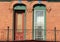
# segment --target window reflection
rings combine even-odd
[[[44,30],[44,10],[35,10],[34,15],[34,26],[35,38],[37,40],[42,40],[40,39],[44,40],[42,38],[44,37],[44,33],[43,28]]]

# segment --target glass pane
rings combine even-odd
[[[34,30],[35,34],[34,34],[36,39],[38,39],[36,37],[42,37],[43,39],[44,35],[44,30],[43,32],[44,26],[44,10],[35,10],[34,13]],[[42,38],[40,38],[40,39],[41,39]]]
[[[35,29],[35,36],[39,37],[43,37],[43,31],[40,29]]]
[[[17,30],[18,32],[22,32],[22,14],[17,14]]]
[[[35,40],[43,40],[43,38],[35,38]]]
[[[43,26],[44,24],[44,20],[43,11],[38,11],[36,12],[37,16],[37,25],[39,26]]]
[[[36,11],[36,15],[39,16],[43,16],[43,14],[44,16],[43,11]]]

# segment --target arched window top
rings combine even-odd
[[[15,4],[13,7],[14,10],[26,10],[26,5],[22,4]]]
[[[39,9],[37,10],[42,9],[46,9],[46,6],[43,4],[36,4],[32,7],[35,9]]]

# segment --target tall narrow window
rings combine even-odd
[[[25,32],[25,17],[24,19],[25,15],[26,6],[23,4],[15,4],[14,7],[14,40],[24,40],[25,34],[24,30]]]
[[[15,23],[16,27],[15,25],[16,29],[15,27],[16,31],[15,34],[16,32],[15,36],[16,34],[16,40],[24,40],[24,13],[21,9],[21,11],[17,11],[16,14],[16,25]]]
[[[44,24],[45,26],[45,7],[43,6],[44,7],[40,6],[36,6],[34,9],[34,39],[37,40],[44,40],[45,36],[44,38],[45,34],[44,32],[46,31],[44,31],[45,27]]]

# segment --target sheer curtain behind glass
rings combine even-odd
[[[34,39],[37,40],[43,40],[44,36],[44,30],[43,32],[44,26],[44,10],[34,10]]]

